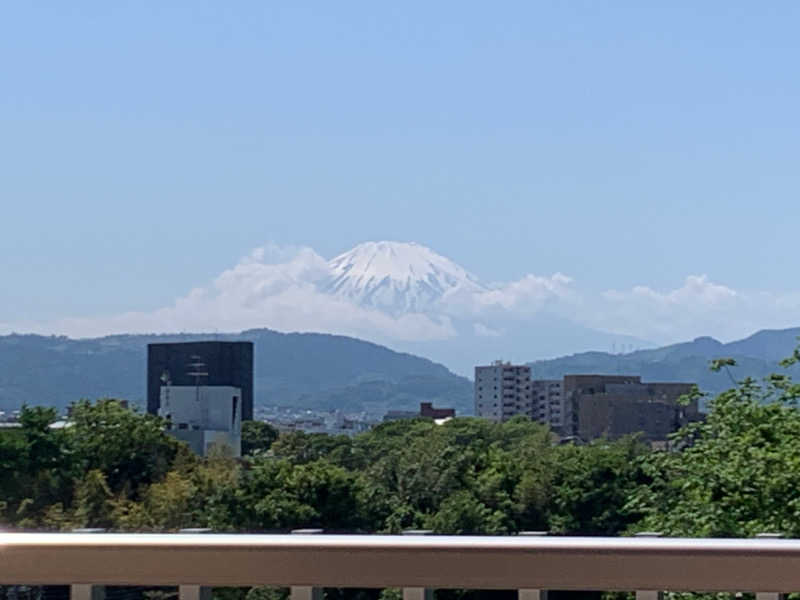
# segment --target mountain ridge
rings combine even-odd
[[[645,381],[684,381],[697,383],[702,391],[717,393],[729,388],[732,382],[726,373],[714,373],[709,368],[711,360],[725,357],[734,358],[738,364],[731,371],[738,380],[747,377],[762,378],[774,372],[800,373],[800,368],[785,369],[779,365],[780,360],[792,354],[800,336],[800,327],[794,328],[760,330],[742,339],[724,343],[708,336],[699,337],[689,342],[683,342],[653,349],[640,350],[626,354],[614,354],[603,352],[583,352],[557,358],[529,362],[533,377],[546,379],[559,378],[568,373],[585,373],[626,374],[641,375]]]
[[[648,347],[653,345],[636,337],[597,330],[549,311],[545,301],[537,315],[513,309],[529,302],[538,302],[551,291],[532,291],[513,282],[506,285],[489,285],[452,260],[417,242],[369,241],[360,244],[328,261],[329,276],[317,285],[320,292],[396,317],[413,313],[420,314],[448,333],[441,337],[420,341],[404,339],[381,339],[396,348],[435,359],[461,374],[469,374],[475,364],[497,358],[498,354],[520,361],[533,357],[558,355],[571,350],[579,350],[623,344]]]
[[[258,405],[281,405],[324,410],[365,411],[378,417],[389,409],[415,409],[422,400],[456,408],[460,415],[473,414],[472,381],[426,358],[353,337],[322,333],[283,333],[267,329],[250,329],[237,333],[209,334],[120,334],[94,338],[74,338],[28,334],[0,336],[0,409],[18,408],[22,403],[63,407],[81,398],[121,397],[143,406],[146,386],[146,345],[150,342],[210,340],[251,340],[255,346],[255,401]],[[566,374],[592,373],[641,375],[644,381],[687,381],[697,383],[703,391],[714,393],[731,387],[727,374],[710,372],[709,360],[729,356],[738,361],[732,372],[738,380],[748,376],[759,378],[781,369],[777,362],[792,352],[800,335],[800,327],[778,330],[762,330],[740,340],[725,343],[706,337],[662,347],[621,354],[594,351],[530,362],[533,377],[542,379],[559,378]],[[800,373],[797,366],[788,372]],[[488,364],[488,359],[473,364]]]
[[[146,393],[146,347],[149,342],[212,340],[248,340],[254,342],[255,405],[292,405],[297,407],[322,409],[337,408],[354,412],[368,411],[380,415],[387,407],[409,409],[416,408],[422,400],[455,406],[461,415],[472,410],[472,389],[469,380],[452,373],[444,366],[424,358],[351,337],[316,333],[282,333],[267,329],[251,329],[238,333],[212,334],[120,334],[98,338],[75,339],[61,336],[18,335],[0,336],[0,409],[16,408],[23,403],[51,405],[61,408],[81,398],[121,397],[143,406]]]

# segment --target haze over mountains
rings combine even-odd
[[[533,378],[559,378],[569,373],[638,374],[646,381],[675,381],[694,382],[705,392],[717,392],[730,388],[732,383],[727,372],[713,372],[708,368],[711,360],[724,357],[736,359],[737,366],[731,368],[731,375],[738,380],[749,377],[760,379],[774,372],[788,373],[796,377],[800,370],[797,366],[785,369],[778,364],[782,359],[787,358],[798,344],[800,327],[781,330],[763,330],[744,339],[728,343],[722,343],[710,337],[701,337],[692,341],[624,354],[614,354],[599,352],[589,352],[548,360],[534,361],[531,365]]]
[[[572,291],[570,278],[558,273],[548,276],[529,275],[509,283],[486,283],[455,262],[417,243],[383,241],[362,243],[328,261],[309,248],[289,249],[269,246],[258,248],[215,278],[211,286],[195,288],[172,305],[148,312],[133,312],[103,317],[65,318],[57,322],[0,326],[0,331],[67,335],[73,337],[100,337],[110,334],[197,331],[239,331],[262,327],[285,332],[300,331],[339,334],[370,340],[397,350],[427,356],[462,375],[470,375],[474,364],[500,358],[518,361],[552,357],[583,350],[648,347],[653,345],[632,335],[612,333],[588,325],[578,317],[590,312],[580,306],[585,302]]]
[[[375,344],[352,338],[322,334],[285,334],[268,330],[251,330],[236,334],[121,335],[77,340],[57,336],[13,335],[0,337],[0,410],[18,408],[22,403],[63,407],[78,399],[107,397],[124,398],[144,407],[146,394],[146,349],[148,343],[205,340],[248,340],[254,342],[255,405],[277,405],[358,412],[364,410],[380,416],[389,408],[416,409],[423,400],[456,407],[461,415],[472,411],[472,385],[469,381],[426,359],[393,351]]]
[[[440,406],[455,407],[460,415],[473,414],[472,382],[429,360],[402,353],[359,339],[323,334],[285,334],[268,330],[251,330],[236,334],[121,335],[79,340],[53,336],[21,335],[0,336],[0,410],[14,409],[24,403],[63,407],[80,398],[119,397],[142,405],[145,397],[146,344],[150,342],[185,341],[204,339],[249,340],[255,343],[255,405],[274,405],[357,412],[366,411],[378,417],[390,409],[416,409],[421,401],[431,401]],[[709,393],[728,388],[731,382],[725,373],[711,373],[708,368],[710,359],[733,356],[739,365],[733,369],[734,377],[760,377],[781,370],[777,362],[792,353],[800,328],[774,331],[761,331],[745,339],[727,344],[705,337],[690,342],[625,354],[590,352],[531,363],[534,378],[558,378],[568,373],[639,374],[646,381],[694,381]]]
[[[506,283],[484,281],[450,259],[414,242],[365,242],[329,260],[309,248],[259,247],[204,287],[195,288],[169,306],[143,312],[130,312],[108,316],[65,318],[47,323],[0,324],[0,331],[64,334],[75,338],[102,337],[112,334],[201,331],[241,331],[266,328],[283,332],[321,332],[364,339],[400,351],[427,357],[461,375],[471,376],[473,365],[500,359],[520,362],[553,358],[587,351],[624,352],[656,347],[652,340],[664,343],[708,333],[729,340],[776,323],[796,324],[800,319],[800,303],[792,297],[759,293],[751,296],[714,282],[704,275],[689,275],[682,287],[664,292],[639,285],[628,291],[587,290],[559,271],[547,276],[530,274]]]
[[[367,309],[379,311],[395,318],[416,317],[430,324],[430,331],[439,333],[417,339],[378,339],[405,351],[431,357],[459,373],[470,376],[474,365],[501,357],[523,361],[531,357],[554,356],[585,349],[621,347],[646,347],[652,344],[630,336],[613,334],[588,328],[561,316],[547,307],[550,297],[559,293],[558,287],[567,284],[569,279],[556,273],[550,280],[531,278],[506,286],[485,284],[458,264],[420,244],[382,241],[364,243],[329,261],[330,274],[322,280],[319,290]]]

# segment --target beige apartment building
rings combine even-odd
[[[532,380],[533,412],[530,417],[538,422],[549,426],[552,431],[560,435],[564,433],[566,424],[571,421],[571,414],[564,400],[563,385],[563,380]]]
[[[504,422],[515,416],[524,416],[548,426],[559,438],[585,442],[600,438],[617,439],[629,434],[640,433],[645,441],[654,444],[663,444],[670,434],[689,422],[699,420],[702,416],[695,401],[685,406],[678,402],[679,398],[692,390],[694,383],[642,382],[640,376],[622,375],[566,375],[560,380],[531,380],[531,367],[496,360],[492,365],[475,367],[475,415],[497,422]]]
[[[475,415],[497,422],[503,422],[514,416],[520,415],[531,416],[533,412],[533,403],[530,367],[523,365],[516,365],[498,360],[487,366],[475,366]]]

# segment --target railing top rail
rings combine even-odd
[[[92,583],[112,585],[167,585],[188,584],[226,586],[253,585],[310,585],[334,587],[410,587],[508,589],[521,588],[622,590],[645,589],[743,591],[800,591],[800,540],[763,538],[747,539],[619,538],[496,536],[278,535],[222,534],[75,534],[1,533],[0,538],[0,583],[54,584],[59,583]]]
[[[17,547],[66,548],[92,547],[155,548],[235,548],[246,549],[269,548],[339,548],[395,550],[423,548],[446,550],[492,551],[505,550],[512,552],[539,550],[577,553],[590,552],[655,552],[676,553],[727,554],[743,552],[800,553],[800,539],[768,538],[684,538],[650,537],[503,536],[389,535],[318,535],[194,533],[0,533],[0,550]]]

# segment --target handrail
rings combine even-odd
[[[222,586],[266,585],[369,588],[390,587],[504,589],[730,591],[788,592],[800,590],[800,540],[770,539],[725,539],[437,536],[188,534],[67,534],[5,533],[0,534],[0,584],[171,585]]]

